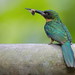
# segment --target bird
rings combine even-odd
[[[56,11],[52,10],[48,10],[42,11],[28,8],[24,8],[28,10],[33,14],[31,15],[35,15],[35,13],[37,13],[44,17],[46,21],[45,26],[44,24],[44,29],[48,37],[51,38],[51,42],[48,44],[51,44],[55,41],[59,43],[61,47],[64,60],[65,63],[67,67],[74,68],[75,68],[75,64],[74,53],[71,47],[72,38],[70,33],[66,26],[61,20],[58,13]]]

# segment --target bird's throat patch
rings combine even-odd
[[[52,19],[46,19],[46,22],[52,21]]]

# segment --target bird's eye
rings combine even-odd
[[[47,15],[50,15],[50,13],[48,12],[43,12]]]

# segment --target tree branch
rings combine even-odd
[[[39,44],[0,44],[0,75],[75,75],[75,70],[67,68],[65,65],[62,54],[61,47],[59,45],[55,45]],[[72,47],[75,54],[75,45],[73,43]]]

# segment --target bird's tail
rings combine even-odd
[[[62,47],[62,51],[65,62],[68,67],[75,67],[75,64],[74,55],[73,51],[71,47],[71,43],[68,41],[69,42],[65,42],[61,47]]]

